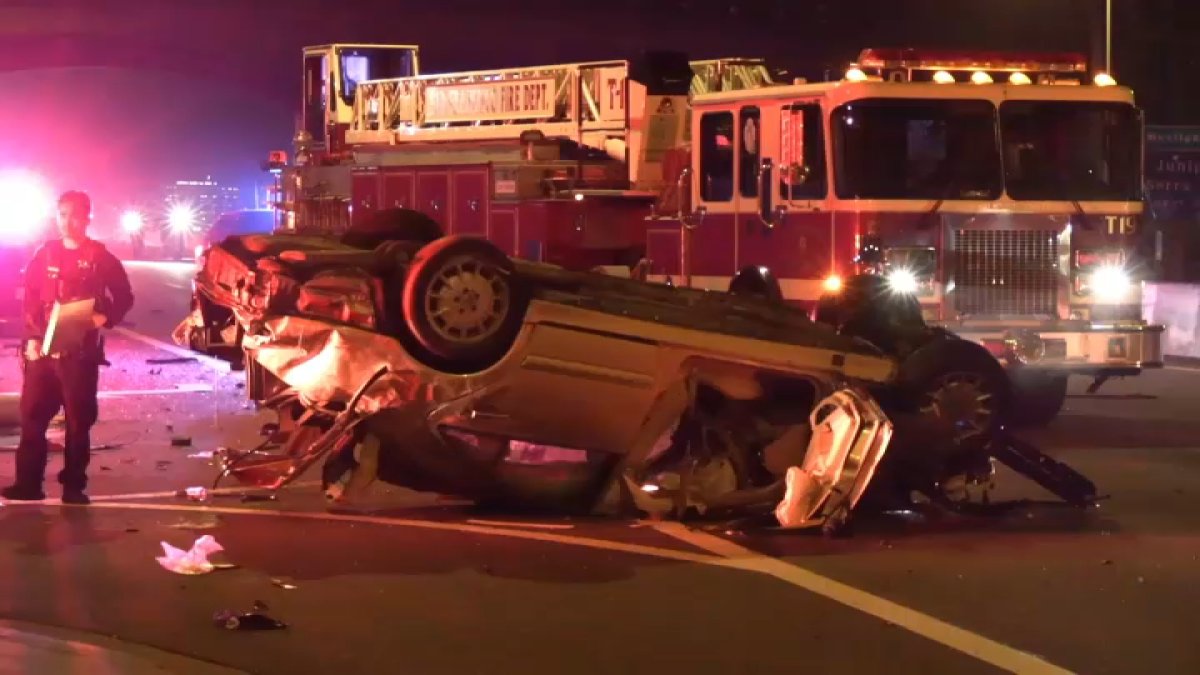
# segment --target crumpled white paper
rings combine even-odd
[[[178,574],[189,575],[195,575],[209,573],[215,569],[213,564],[208,560],[208,556],[225,549],[210,535],[204,535],[196,539],[190,550],[185,551],[171,545],[164,541],[160,542],[164,552],[164,556],[155,558],[164,569]]]

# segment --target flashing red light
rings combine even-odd
[[[55,198],[48,183],[36,174],[24,171],[9,171],[0,174],[0,242],[7,244],[26,244],[37,240],[44,235],[54,214]]]
[[[1008,72],[1013,71],[1067,73],[1085,73],[1087,69],[1087,58],[1083,54],[1068,52],[1010,52],[937,50],[906,48],[870,48],[862,50],[857,61],[860,67],[875,68],[899,68],[919,70],[966,70],[971,69]]]

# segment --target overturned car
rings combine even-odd
[[[176,331],[176,341],[246,367],[249,396],[280,415],[273,446],[223,456],[221,476],[275,490],[321,461],[326,496],[342,500],[376,479],[400,486],[508,506],[592,513],[772,515],[782,526],[839,529],[858,506],[904,506],[914,494],[953,507],[990,482],[998,459],[1073,503],[1088,505],[1096,491],[1087,479],[1005,434],[1002,422],[1008,382],[996,361],[981,347],[913,321],[909,313],[885,310],[868,278],[837,307],[823,307],[821,323],[771,297],[770,280],[746,272],[733,280],[729,293],[693,290],[510,258],[485,240],[460,236],[442,237],[425,226],[418,235],[366,242],[294,235],[234,236],[206,251],[195,280],[193,310]]]

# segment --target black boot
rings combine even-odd
[[[29,485],[23,485],[19,483],[3,488],[0,492],[0,497],[12,501],[40,501],[45,499],[44,491],[40,487]]]
[[[89,498],[82,489],[64,489],[62,497],[62,502],[65,504],[82,505],[87,505],[91,503]]]

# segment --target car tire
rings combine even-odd
[[[404,322],[410,334],[419,345],[434,355],[453,364],[456,369],[479,370],[495,364],[508,352],[522,327],[529,298],[524,283],[515,275],[513,261],[493,244],[481,238],[458,235],[440,239],[417,252],[404,280],[401,304]]]
[[[731,280],[727,292],[733,295],[759,297],[774,303],[784,304],[785,300],[778,280],[766,268],[750,265],[742,268]]]
[[[1062,411],[1067,394],[1068,376],[1058,373],[1046,373],[1022,372],[1018,370],[1011,373],[1013,397],[1009,418],[1014,427],[1039,427],[1048,424]]]
[[[939,337],[912,352],[900,364],[897,393],[914,411],[952,429],[956,440],[979,435],[989,437],[1009,422],[1012,397],[1011,382],[1002,365],[982,345],[949,335]]]

